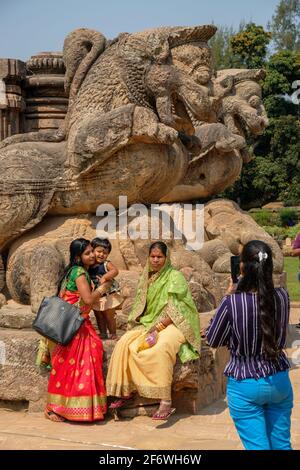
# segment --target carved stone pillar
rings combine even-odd
[[[21,82],[25,77],[26,70],[24,62],[14,59],[0,59],[0,141],[14,134],[20,133],[24,131],[22,114],[25,108],[25,101],[22,95]]]
[[[25,87],[26,91],[25,131],[28,132],[46,129],[57,129],[66,115],[68,103],[68,98],[64,90],[64,81],[65,67],[61,53],[47,52],[43,52],[33,56],[26,62],[27,72]]]

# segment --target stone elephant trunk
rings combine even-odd
[[[224,124],[234,133],[243,135],[246,128],[251,134],[258,135],[263,133],[269,122],[263,107],[255,108],[250,105],[242,99],[238,99],[237,97],[226,97],[223,102]]]
[[[227,127],[232,133],[244,136],[248,134],[260,135],[268,125],[268,120],[266,112],[262,102],[261,88],[259,82],[264,78],[265,72],[261,69],[230,69],[219,71],[213,83],[214,95],[221,98],[218,113],[219,118]]]

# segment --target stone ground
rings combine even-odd
[[[149,450],[172,449],[223,450],[239,450],[243,448],[231,420],[225,400],[221,399],[212,405],[203,409],[198,415],[175,415],[166,423],[153,421],[149,418],[142,416],[129,420],[116,421],[110,419],[104,423],[88,424],[54,423],[47,420],[39,413],[28,413],[20,411],[11,411],[0,408],[0,449],[45,449],[112,450],[141,449]],[[300,316],[300,303],[293,303],[292,308],[288,353],[290,359],[295,350],[291,346],[294,341],[299,340],[297,352],[298,365],[293,365],[290,375],[293,383],[295,402],[292,418],[292,443],[294,449],[300,450],[300,330],[294,327]]]

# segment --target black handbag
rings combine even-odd
[[[55,342],[66,346],[72,339],[79,329],[85,319],[81,316],[80,309],[76,306],[68,303],[57,296],[53,296],[51,297],[45,297],[42,301],[35,319],[32,326],[35,330],[43,336]]]

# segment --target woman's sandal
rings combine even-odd
[[[114,410],[118,409],[122,407],[134,399],[134,395],[133,394],[126,397],[123,397],[116,400],[110,404],[109,409]]]
[[[152,419],[155,420],[168,420],[172,414],[174,414],[176,412],[176,408],[169,408],[171,409],[167,412],[159,412],[159,410],[158,410],[152,415]]]
[[[63,417],[57,414],[51,410],[46,407],[44,413],[45,417],[50,420],[54,422],[63,422],[67,420]]]
[[[121,338],[116,334],[111,334],[109,338],[111,340],[118,340]]]

